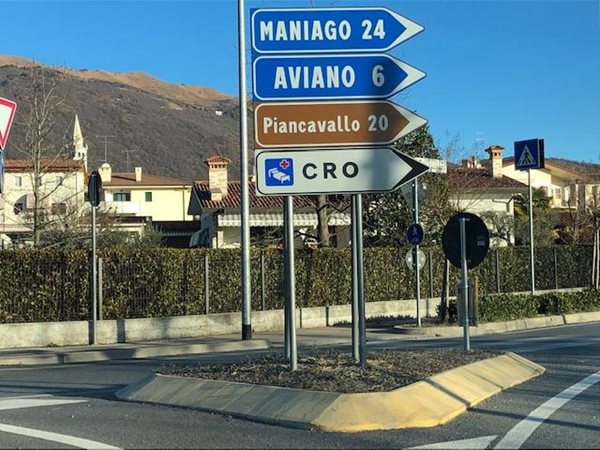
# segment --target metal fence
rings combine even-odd
[[[108,319],[203,314],[239,311],[241,307],[240,290],[239,250],[191,250],[155,249],[151,251],[119,252],[104,252],[101,256],[101,319]],[[0,250],[0,321],[4,323],[52,321],[88,320],[90,316],[90,258],[88,252],[71,252],[67,253],[25,250],[21,251]],[[350,303],[351,280],[349,251],[345,249],[330,249],[321,251],[298,251],[296,255],[296,283],[298,306],[305,307]],[[393,249],[365,249],[365,297],[368,302],[414,298],[414,273],[404,264],[404,256],[409,247]],[[536,249],[536,288],[540,290],[590,286],[592,247],[563,247]],[[472,274],[478,277],[482,293],[529,291],[529,248],[492,249],[484,261]],[[283,253],[277,250],[262,251],[253,250],[251,254],[252,310],[278,309],[283,307]],[[440,297],[445,257],[438,251],[425,249],[427,261],[421,272],[421,292],[423,297]],[[450,292],[454,292],[459,272],[453,267],[450,272]]]

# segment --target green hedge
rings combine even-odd
[[[101,250],[98,255],[103,261],[103,319],[199,314],[205,314],[205,262],[208,257],[209,271],[209,313],[240,311],[241,307],[240,249],[158,249],[125,249]],[[0,322],[83,320],[89,319],[90,253],[85,251],[1,250],[0,255]],[[296,251],[296,296],[298,305],[304,307],[344,304],[350,302],[351,282],[350,249],[318,249]],[[398,248],[365,248],[364,255],[365,296],[367,301],[382,301],[414,298],[414,272],[407,268],[404,260],[409,246]],[[592,247],[562,246],[536,250],[536,284],[538,289],[580,287],[589,286]],[[502,292],[529,291],[529,248],[508,247],[490,251],[482,265],[470,272],[479,279],[481,295]],[[265,309],[280,309],[284,302],[283,251],[251,249],[251,297],[253,310]],[[432,288],[434,298],[440,296],[445,259],[440,249],[424,249],[428,259],[421,273],[421,296],[428,297]],[[459,271],[453,266],[450,273],[450,291],[453,296]],[[261,260],[264,265],[264,291],[261,285]],[[516,310],[529,314],[526,304]],[[507,306],[506,311],[496,313],[506,317],[511,311]],[[558,269],[555,275],[554,253]]]
[[[600,292],[594,289],[586,289],[581,291],[569,292],[556,292],[533,295],[529,294],[487,294],[479,297],[479,321],[483,323],[506,321],[543,316],[566,314],[581,312],[600,311]],[[450,321],[457,322],[456,309],[456,300],[451,300],[450,305]]]

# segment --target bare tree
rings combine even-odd
[[[31,196],[32,204],[27,203],[26,211],[19,215],[22,224],[31,230],[34,246],[40,246],[42,233],[47,230],[62,226],[77,218],[79,207],[76,197],[81,196],[81,191],[77,192],[65,186],[68,179],[75,175],[79,163],[71,160],[66,164],[66,140],[67,130],[57,130],[58,124],[57,117],[64,100],[59,92],[60,77],[57,73],[47,74],[43,67],[35,66],[30,68],[31,85],[23,102],[23,119],[15,121],[24,131],[24,140],[14,145],[19,158],[25,162],[22,169],[30,176]],[[60,196],[60,203],[51,206],[49,202]],[[16,209],[22,207],[21,203],[12,205]],[[79,185],[80,191],[84,187]],[[62,140],[57,136],[63,136]],[[60,172],[61,176],[55,175]]]

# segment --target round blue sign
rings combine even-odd
[[[414,245],[418,245],[423,241],[424,235],[424,231],[421,225],[417,223],[413,223],[408,227],[407,232],[407,239],[410,244]]]

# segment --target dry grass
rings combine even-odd
[[[300,389],[344,393],[375,392],[387,391],[410,384],[441,372],[467,364],[499,355],[498,353],[482,351],[467,352],[447,349],[405,351],[389,350],[368,353],[366,368],[354,364],[350,354],[334,350],[321,350],[298,354],[298,371],[292,372],[286,359],[281,354],[270,354],[261,358],[228,365],[198,365],[182,367],[170,367],[161,369],[160,373],[164,374],[285,387]]]

